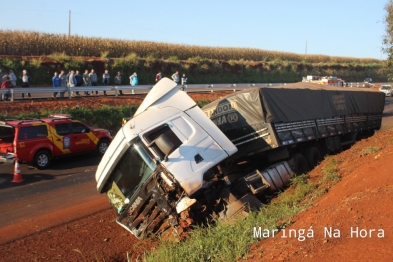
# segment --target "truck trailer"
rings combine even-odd
[[[385,97],[383,93],[370,90],[336,87],[328,87],[304,82],[274,87],[255,87],[228,95],[201,108],[171,80],[163,78],[150,91],[132,118],[118,132],[101,160],[96,172],[97,190],[101,193],[105,193],[118,215],[116,222],[140,239],[164,233],[180,236],[193,224],[218,219],[233,219],[247,215],[250,211],[260,209],[265,195],[284,189],[294,175],[307,172],[321,161],[323,155],[340,151],[363,136],[371,136],[381,125]]]

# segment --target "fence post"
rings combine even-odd
[[[67,90],[69,98],[70,100],[72,97],[72,92],[71,87],[67,86]]]
[[[10,101],[13,102],[14,100],[14,92],[13,88],[10,89],[11,97]]]
[[[135,94],[135,93],[134,89],[130,90],[132,91],[131,94]]]
[[[118,86],[114,86],[115,92],[115,97],[118,97]]]

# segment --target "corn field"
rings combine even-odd
[[[212,47],[189,45],[142,41],[134,41],[91,37],[75,36],[69,37],[63,34],[54,34],[26,31],[20,31],[0,30],[0,55],[45,56],[55,53],[64,53],[70,56],[92,56],[99,57],[105,53],[108,58],[121,58],[133,53],[142,58],[168,59],[176,57],[181,60],[187,60],[191,58],[199,57],[204,59],[223,60],[227,61],[232,60],[259,61],[267,62],[274,61],[285,61],[315,63],[359,63],[364,64],[381,63],[381,60],[368,58],[361,58],[341,57],[322,55],[302,55],[293,53],[273,51],[249,48],[236,48]]]

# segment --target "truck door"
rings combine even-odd
[[[72,152],[71,135],[70,128],[68,123],[58,123],[53,126],[55,130],[51,130],[53,138],[54,148],[54,154],[55,156],[59,156],[71,153]]]
[[[18,158],[22,161],[29,161],[29,157],[32,149],[38,146],[39,147],[48,144],[49,141],[47,127],[46,125],[35,125],[37,126],[20,127],[17,136],[17,154]]]
[[[71,122],[71,127],[72,133],[71,138],[72,152],[82,152],[87,151],[94,150],[95,146],[95,145],[88,135],[91,131],[88,127],[83,124],[79,122]]]
[[[204,130],[190,119],[187,115],[183,114],[170,119],[164,124],[146,132],[142,135],[146,140],[148,145],[161,160],[165,160],[162,163],[174,176],[187,193],[191,194],[202,186],[203,174],[210,168],[228,156],[228,155],[212,137]],[[163,151],[167,152],[166,156]]]

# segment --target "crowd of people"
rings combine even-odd
[[[82,75],[78,70],[70,70],[67,75],[64,70],[59,71],[61,73],[55,72],[52,78],[52,87],[78,87],[82,86],[91,87],[91,91],[84,91],[84,96],[98,95],[98,91],[94,90],[94,86],[98,86],[98,77],[94,69],[88,70],[86,69]],[[17,77],[11,69],[8,73],[3,73],[0,68],[0,84],[1,88],[11,88],[16,87]],[[181,84],[183,91],[187,86],[187,78],[184,73],[181,78],[177,70],[171,77],[174,82]],[[23,70],[20,78],[22,88],[29,88],[30,78],[26,70]],[[103,86],[109,85],[111,78],[108,70],[105,70],[102,76],[102,82]],[[131,86],[135,86],[139,84],[138,76],[136,72],[135,72],[129,76],[129,82]],[[120,70],[115,76],[113,82],[116,85],[122,85],[122,76]],[[59,92],[53,92],[52,97],[53,99],[60,98],[64,98],[65,92]],[[157,72],[155,80],[157,82],[162,79],[163,76],[161,72]],[[7,101],[9,100],[9,94],[3,94],[1,99]],[[72,92],[71,96],[80,96],[79,90],[74,93]],[[122,90],[118,90],[120,95],[124,95]],[[31,98],[31,94],[27,93],[27,97]],[[106,91],[103,91],[103,95],[106,96]],[[24,93],[22,93],[22,99],[24,99]]]
[[[9,70],[9,72],[8,73],[4,72],[0,69],[0,88],[3,89],[8,88],[12,88],[16,87],[17,83],[16,85],[17,78],[13,70]],[[26,88],[29,87],[30,78],[29,77],[26,70],[24,70],[23,69],[21,77],[20,75],[21,82],[21,86]],[[2,94],[2,95],[1,99],[5,101],[9,101],[9,95],[7,92],[6,94]],[[31,98],[31,94],[29,92],[27,97]],[[24,93],[22,93],[22,98],[24,98]]]

